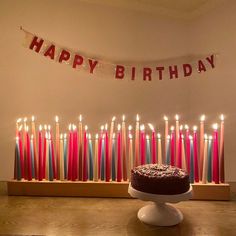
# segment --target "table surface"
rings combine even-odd
[[[61,235],[65,236],[70,235],[94,235],[98,236],[129,235],[164,235],[185,235],[189,236],[194,235],[225,235],[230,236],[236,235],[236,201],[187,201],[174,204],[177,208],[181,210],[184,216],[183,222],[176,226],[168,227],[159,227],[149,226],[142,223],[137,219],[137,213],[140,208],[149,203],[134,199],[119,199],[97,198],[84,198],[40,197],[10,197],[3,194],[0,197],[0,235],[54,235],[58,236]]]

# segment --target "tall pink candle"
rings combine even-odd
[[[78,139],[79,147],[79,157],[78,170],[79,168],[78,173],[78,178],[81,182],[82,180],[82,176],[83,168],[82,164],[83,166],[83,145],[82,147],[83,143],[83,132],[82,119],[82,115],[80,115],[79,118],[78,137],[79,135]]]
[[[60,133],[59,124],[59,120],[58,116],[55,117],[56,127],[56,132],[55,139],[56,143],[55,141],[56,147],[56,162],[55,160],[57,171],[57,178],[59,181],[60,177]]]
[[[185,134],[186,138],[185,137],[186,141],[186,164],[187,172],[190,173],[190,141],[189,134],[190,136],[189,129],[188,125],[185,125],[185,130],[186,130]]]
[[[182,124],[179,129],[179,139],[178,146],[179,146],[178,150],[177,161],[176,165],[177,167],[182,168],[182,127],[183,129]]]
[[[120,124],[118,126],[117,142],[117,182],[121,182],[122,178],[121,160],[121,141]]]
[[[175,116],[176,122],[176,127],[175,132],[176,130],[175,139],[175,162],[177,166],[178,164],[178,160],[180,159],[179,154],[179,142],[180,140],[179,127],[180,129],[179,124],[179,115],[177,115]]]
[[[46,164],[47,148],[47,125],[44,125],[44,129],[43,140],[43,168],[42,172],[43,176],[42,176],[44,180],[46,177]]]
[[[107,123],[105,126],[105,171],[106,175],[105,178],[106,182],[109,182],[110,180],[110,163],[109,148],[108,130]]]
[[[152,146],[152,162],[150,162],[154,164],[157,163],[156,152],[156,135],[155,130],[152,124],[149,123],[149,126],[152,131],[152,137],[151,141],[152,145],[151,148]]]
[[[168,121],[168,117],[166,116],[164,116],[165,126],[165,134],[164,139],[165,137],[165,147],[164,151],[165,151],[164,155],[167,161],[167,142],[169,134]]]
[[[141,132],[140,137],[141,145],[140,149],[141,157],[141,165],[144,165],[146,163],[145,158],[145,140],[146,142],[145,137],[145,126],[143,125],[141,125],[140,130]]]
[[[112,119],[110,127],[109,142],[109,159],[111,163],[112,155],[112,144],[113,138],[114,128],[114,124],[116,119],[115,115]]]
[[[220,118],[221,118],[220,136],[220,158],[219,156],[220,162],[220,182],[223,183],[225,182],[224,164],[224,115],[222,114]]]
[[[87,126],[85,126],[84,135],[84,147],[83,151],[84,149],[83,156],[83,181],[87,181],[88,177],[87,168]]]
[[[72,180],[72,166],[73,150],[73,139],[72,124],[70,124],[69,127],[69,136],[68,151],[68,180]]]
[[[39,173],[39,181],[42,181],[43,177],[43,166],[42,151],[42,127],[40,124],[38,134],[38,152],[39,168],[38,175]]]
[[[136,119],[136,123],[135,138],[135,166],[138,166],[140,162],[139,158],[140,154],[139,156],[140,152],[139,154],[140,150],[139,151],[140,147],[140,141],[139,126],[139,116],[137,113]]]
[[[213,126],[214,131],[213,136],[213,181],[217,184],[219,184],[219,158],[218,145],[219,147],[218,142],[218,126],[219,125],[215,124]]]
[[[175,135],[174,128],[172,125],[171,130],[171,163],[170,161],[171,166],[175,166]]]
[[[27,140],[26,133],[27,125],[26,121],[27,123],[27,119],[25,116],[24,120],[23,135],[23,145],[24,161],[24,179],[28,179],[28,172],[27,157]]]
[[[31,125],[32,129],[31,127],[33,138],[33,142],[34,158],[34,167],[35,179],[38,179],[38,155],[37,151],[36,138],[37,137],[36,134],[35,122],[35,118],[36,117],[32,116],[32,124],[31,122],[32,127]]]
[[[77,130],[76,125],[73,125],[73,150],[72,167],[72,181],[76,181],[74,180],[78,179],[78,134]]]
[[[199,172],[198,157],[198,141],[197,132],[197,128],[195,125],[193,128],[193,144],[194,148],[193,146],[194,152],[194,180],[195,182],[199,182]]]
[[[28,175],[28,179],[29,181],[32,180],[32,171],[31,160],[30,145],[30,140],[28,131],[28,127],[27,126],[26,133],[26,143],[27,149],[26,147],[27,157],[27,163]]]
[[[127,147],[126,142],[126,130],[125,121],[125,117],[123,114],[122,121],[122,156],[123,172],[123,180],[126,181],[127,181],[127,150],[126,145]]]
[[[101,162],[102,146],[102,140],[103,136],[104,126],[101,126],[99,139],[98,142],[98,177],[100,180],[101,176]]]
[[[202,115],[200,119],[200,160],[199,167],[200,181],[202,181],[203,164],[204,154],[204,127],[205,115]]]

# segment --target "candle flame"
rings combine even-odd
[[[35,138],[34,137],[32,133],[31,135],[31,139]]]
[[[88,137],[90,141],[91,139],[91,134],[89,132]]]
[[[144,131],[145,130],[145,126],[143,125],[141,125],[140,128],[141,131]]]
[[[106,132],[108,129],[108,124],[106,122],[105,127]]]
[[[63,134],[60,134],[60,138],[62,141],[63,137]]]
[[[42,125],[39,125],[39,131],[42,131]]]
[[[129,139],[132,139],[132,134],[129,134]]]
[[[50,132],[51,128],[51,125],[48,125],[48,129]]]
[[[149,139],[149,135],[146,135],[146,139],[150,140]]]
[[[18,129],[20,132],[22,130],[23,126],[21,124]]]
[[[68,138],[67,137],[67,134],[65,132],[64,134],[64,139]]]
[[[45,138],[48,139],[48,132],[45,133]]]
[[[173,126],[171,126],[170,129],[172,131],[174,131],[175,127]]]
[[[187,129],[188,131],[189,127],[186,123],[185,128],[186,131]]]
[[[113,122],[117,119],[115,118],[117,117],[113,116],[112,121]]]
[[[44,128],[44,130],[47,130],[47,125],[45,123]]]
[[[203,114],[200,119],[200,121],[203,121],[201,122],[205,121],[205,115]]]
[[[168,135],[167,137],[168,141],[170,139],[170,135]]]
[[[153,126],[151,123],[148,123],[149,126],[152,131],[154,131],[154,127]]]
[[[19,141],[19,137],[17,135],[16,137],[16,141]]]
[[[27,117],[24,117],[24,122],[27,122]]]
[[[35,120],[35,117],[33,115],[31,118],[32,122],[36,121]]]
[[[189,134],[189,139],[192,140],[194,138],[190,135]]]
[[[140,118],[138,114],[136,116],[136,121],[139,122]]]
[[[99,135],[97,133],[95,136],[95,139],[98,139]]]
[[[193,131],[197,131],[197,126],[193,126]]]
[[[210,135],[209,138],[209,140],[212,140],[213,137]]]
[[[25,128],[27,133],[29,131],[29,127],[27,126]]]
[[[82,122],[82,115],[80,113],[79,117],[79,121]]]
[[[179,115],[177,113],[175,116],[176,121],[180,120],[179,119]]]
[[[101,129],[102,132],[104,129],[104,125],[102,125],[100,129]]]
[[[115,133],[113,133],[112,138],[115,139]]]
[[[72,128],[72,124],[70,122],[69,127],[70,132]]]
[[[77,130],[76,129],[76,125],[75,124],[71,125],[73,126],[73,131]]]
[[[183,130],[183,125],[180,125],[180,130]]]
[[[121,127],[121,125],[119,123],[117,127],[118,131],[120,131]]]
[[[88,126],[86,124],[85,126],[85,131],[89,130],[88,129]]]
[[[161,134],[159,133],[157,133],[158,140],[159,139],[161,138]]]
[[[168,117],[166,116],[164,116],[164,120],[167,121],[168,121]]]
[[[122,120],[124,123],[125,119],[125,115],[122,116]]]
[[[130,124],[128,127],[129,132],[130,131],[132,130],[132,126]]]
[[[216,123],[212,125],[213,129],[216,130],[218,129],[218,124]]]
[[[16,122],[16,123],[20,123],[22,120],[22,118],[18,118]]]
[[[208,135],[206,134],[204,134],[204,139],[208,139]]]
[[[224,115],[222,113],[220,116],[220,120],[223,121],[224,121]]]
[[[55,116],[55,122],[58,123],[59,119],[59,117],[57,116]]]
[[[184,139],[184,135],[182,133],[181,138]]]

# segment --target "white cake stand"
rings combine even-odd
[[[147,224],[158,226],[172,226],[178,224],[183,220],[183,216],[181,212],[181,211],[170,205],[166,204],[166,202],[171,203],[177,203],[181,201],[189,200],[191,198],[192,194],[192,187],[190,187],[189,191],[186,192],[182,194],[170,195],[166,195],[152,194],[139,191],[133,188],[132,187],[130,183],[129,185],[128,192],[132,197],[137,198],[144,201],[151,201],[154,203],[143,207],[138,211],[138,216],[139,220]]]

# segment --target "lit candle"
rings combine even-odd
[[[137,114],[136,118],[136,122],[135,137],[135,166],[138,166],[140,162],[139,159],[139,150],[140,146],[139,141],[140,137],[139,136],[139,115]]]
[[[38,164],[39,168],[38,174],[39,178],[39,181],[42,181],[43,177],[43,160],[42,156],[43,158],[42,153],[42,141],[43,143],[42,138],[42,125],[39,126],[38,137],[38,154],[39,166]]]
[[[69,142],[68,146],[69,144],[68,149],[69,147],[68,154],[68,180],[72,180],[72,165],[73,149],[73,139],[72,124],[70,124],[69,127]]]
[[[119,123],[118,125],[117,140],[117,182],[121,182],[122,178],[121,160],[121,135],[120,131],[121,127]]]
[[[42,173],[42,178],[45,179],[46,179],[46,169],[47,153],[47,125],[44,125],[43,141],[43,149],[44,147],[43,152],[43,164],[42,162],[43,166]]]
[[[94,181],[98,181],[98,134],[96,134],[95,139],[95,147],[94,162]]]
[[[102,147],[102,142],[103,136],[104,126],[102,125],[100,129],[100,133],[98,145],[98,178],[101,179],[101,163]]]
[[[152,163],[155,164],[156,162],[156,137],[155,130],[152,124],[148,123],[150,124],[148,124],[150,128],[152,131]]]
[[[163,160],[162,162],[162,151],[161,138],[161,134],[159,133],[157,134],[158,142],[158,163],[161,164],[162,164]]]
[[[112,142],[112,181],[115,181],[116,179],[116,153],[115,138],[115,133],[113,133]]]
[[[169,142],[168,138],[169,134],[168,121],[168,117],[166,116],[164,116],[165,126],[165,149],[166,161],[168,159],[168,155],[167,154],[169,151],[167,145],[168,147],[168,142]]]
[[[18,140],[19,144],[20,160],[21,176],[21,178],[24,178],[24,157],[23,152],[22,137],[21,133],[22,127],[22,125],[19,126]]]
[[[33,150],[34,150],[33,154],[34,160],[33,159],[34,165],[34,178],[37,179],[38,179],[38,157],[37,152],[36,137],[37,137],[36,134],[35,121],[35,117],[33,116],[32,115],[31,122],[32,120],[31,125],[31,129],[33,137],[33,141],[32,139],[33,145]]]
[[[141,138],[140,136],[141,145],[140,150],[141,156],[141,165],[144,165],[145,163],[145,127],[146,126],[142,125],[140,126]]]
[[[105,134],[103,134],[102,139],[101,154],[101,177],[100,177],[103,182],[105,179]]]
[[[91,180],[92,182],[93,178],[93,153],[92,142],[91,135],[90,133],[88,137],[89,139],[89,180]]]
[[[79,135],[78,140],[79,138],[79,160],[78,169],[79,167],[78,173],[79,171],[78,176],[78,178],[81,182],[82,181],[83,173],[82,175],[83,169],[83,150],[82,143],[83,135],[82,131],[83,133],[82,119],[82,115],[80,115],[79,118],[79,125],[78,129]]]
[[[133,153],[133,144],[132,135],[133,134],[129,133],[129,148],[128,146],[129,150],[128,152],[129,154],[128,153],[129,159],[129,163],[128,174],[128,178],[130,181],[131,177],[130,179],[131,175],[131,168],[132,170],[134,166]]]
[[[59,181],[60,177],[60,134],[59,121],[59,117],[57,116],[55,116],[56,128],[56,134],[55,138],[56,144],[56,160],[57,174],[57,178]]]
[[[105,128],[105,172],[106,174],[105,178],[106,182],[109,182],[110,180],[110,164],[109,149],[108,131],[108,126],[106,123]]]
[[[189,175],[190,179],[190,183],[194,183],[194,175],[195,177],[194,172],[194,156],[193,143],[193,139],[191,135],[189,136],[190,144],[190,170]]]
[[[49,145],[49,181],[53,181],[54,177],[53,161],[52,146],[53,148],[52,144],[51,135],[49,132],[48,147]]]
[[[52,126],[48,125],[48,129],[50,134],[51,150],[50,149],[52,161],[53,177],[55,179],[57,179],[57,171],[55,159],[54,145],[52,131],[51,132],[51,127]]]
[[[190,137],[189,131],[189,127],[190,126],[186,125],[185,126],[186,134],[185,132],[186,140],[186,158],[187,172],[190,173],[190,142],[189,135]]]
[[[218,124],[214,124],[213,127],[214,131],[213,136],[213,181],[217,184],[219,184],[219,160],[218,143]]]
[[[166,157],[166,164],[169,165],[170,165],[171,161],[170,158],[171,160],[170,153],[170,135],[168,135],[167,137],[167,141],[166,152],[167,150]]]
[[[200,180],[202,180],[203,165],[204,153],[204,127],[205,115],[202,115],[200,119],[200,163],[199,168]]]
[[[49,180],[49,135],[50,135],[46,130],[45,139],[46,141],[45,148],[46,146],[45,151],[45,179],[48,180]]]
[[[126,150],[127,152],[126,147],[126,132],[125,119],[125,115],[123,115],[122,120],[122,155],[123,171],[123,180],[126,181],[127,181],[127,163]]]
[[[34,137],[35,136],[31,135],[30,144],[30,148],[31,162],[32,177],[34,180],[35,178],[35,171],[34,156]]]
[[[220,157],[219,155],[220,163],[220,182],[223,183],[225,182],[224,164],[224,117],[223,113],[220,117],[221,121],[220,134]]]
[[[198,159],[198,143],[197,130],[197,126],[194,126],[193,129],[193,136],[194,152],[194,180],[195,182],[199,182],[199,174]]]
[[[19,141],[19,136],[16,136],[16,141],[15,152],[15,156],[14,171],[14,179],[21,180],[22,176],[21,178],[21,167],[20,156]]]
[[[150,146],[150,139],[149,135],[146,135],[146,164],[150,164],[151,163],[151,159]]]
[[[24,121],[23,130],[23,147],[24,163],[24,179],[28,179],[28,166],[27,151],[27,139],[26,135],[27,123],[27,118],[25,117],[23,121]]]
[[[208,169],[207,174],[208,172],[207,179],[207,180],[210,184],[212,181],[212,136],[209,136],[208,143],[208,163],[207,167],[208,165]]]
[[[27,161],[27,165],[28,175],[28,179],[29,181],[32,180],[32,171],[31,160],[30,145],[30,140],[28,131],[29,129],[27,125],[26,130],[26,145]]]
[[[88,127],[86,126],[85,125],[84,136],[84,147],[83,151],[84,149],[83,155],[84,153],[83,158],[83,181],[87,181],[88,177],[87,172],[87,131]]]
[[[64,152],[63,147],[64,149],[63,142],[63,134],[60,134],[60,145],[59,149],[60,151],[59,160],[60,170],[58,171],[60,179],[60,180],[64,180],[65,179],[64,166]]]
[[[177,115],[175,116],[176,122],[176,127],[175,132],[176,130],[175,139],[175,164],[179,165],[178,164],[178,160],[180,160],[179,153],[179,138],[180,140],[179,136],[180,138],[179,130],[180,126],[179,128],[179,115]]]
[[[187,171],[186,157],[185,152],[184,137],[184,135],[181,135],[181,146],[182,152],[181,153],[182,165],[182,169],[186,170]]]
[[[207,168],[208,161],[207,163],[208,159],[208,138],[206,134],[204,136],[204,151],[203,162],[202,177],[202,183],[205,184],[206,184],[207,180],[207,172],[208,166]]]
[[[171,166],[175,166],[175,135],[174,128],[173,126],[170,128],[171,132],[171,160],[170,164]]]
[[[19,126],[22,120],[23,119],[19,118],[16,120],[16,138],[19,134]]]
[[[64,178],[67,179],[68,162],[67,151],[68,147],[67,146],[67,135],[68,134],[64,133],[63,148],[63,153],[64,159],[63,157],[64,161]]]
[[[179,148],[178,149],[177,161],[176,165],[177,163],[177,167],[182,168],[182,131],[183,127],[182,124],[179,128],[179,140],[178,144]]]
[[[73,124],[72,126],[73,132],[73,150],[72,167],[72,181],[76,181],[74,180],[78,179],[78,134],[76,125]]]
[[[109,160],[113,159],[112,158],[112,152],[113,140],[114,126],[116,118],[115,115],[112,119],[110,128],[109,143]]]

